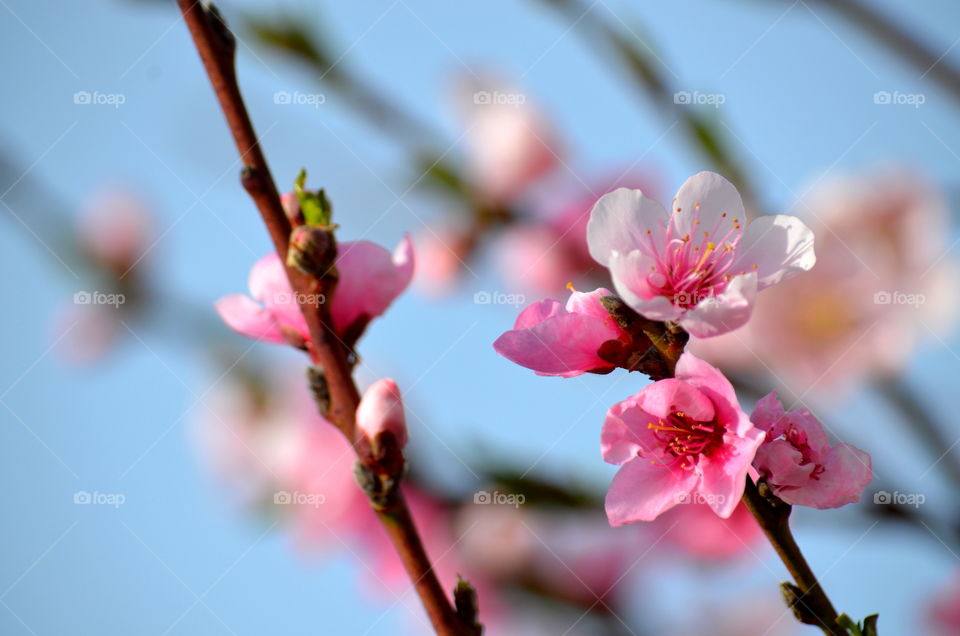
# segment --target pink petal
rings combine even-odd
[[[215,303],[215,307],[220,316],[228,326],[241,334],[254,339],[280,344],[286,342],[280,331],[280,327],[271,312],[247,296],[240,294],[236,294],[223,297]]]
[[[714,455],[705,457],[701,460],[702,478],[696,490],[721,518],[728,518],[733,512],[743,495],[747,475],[758,449],[764,438],[764,432],[752,427],[743,437],[729,435],[725,437],[724,447]]]
[[[562,303],[553,299],[547,299],[534,303],[525,308],[518,316],[514,325],[515,330],[525,329],[533,326],[551,317],[559,315],[563,315],[565,311]]]
[[[794,489],[783,489],[782,494],[775,489],[778,495],[789,503],[821,509],[834,508],[858,501],[863,491],[873,478],[869,454],[848,444],[838,444],[823,458],[824,470],[817,479],[808,480],[805,486]]]
[[[714,405],[706,395],[687,382],[677,379],[665,379],[646,386],[636,395],[635,402],[638,407],[659,418],[665,418],[677,412],[683,412],[692,419],[703,422],[713,421],[715,414]]]
[[[494,342],[494,349],[501,355],[520,365],[533,370],[540,375],[554,375],[568,377],[580,375],[587,371],[612,366],[596,356],[601,343],[618,337],[618,333],[614,327],[591,316],[575,314],[563,314],[554,316],[524,329],[507,331]]]
[[[737,258],[732,267],[734,271],[755,271],[758,277],[758,289],[763,289],[802,272],[811,270],[816,262],[814,247],[814,234],[799,218],[787,215],[767,215],[758,218],[749,223],[737,248]]]
[[[398,295],[406,288],[412,278],[414,267],[413,247],[409,236],[405,235],[392,255],[383,247],[366,240],[340,243],[338,250],[337,267],[340,275],[331,309],[334,325],[338,332],[345,330],[363,315],[371,319],[381,315]]]
[[[733,277],[721,294],[703,300],[680,318],[679,322],[691,335],[701,338],[708,338],[732,331],[746,324],[752,313],[757,291],[756,276],[753,272]]]
[[[626,253],[636,249],[650,240],[646,234],[646,230],[651,230],[650,237],[656,239],[662,246],[668,215],[660,203],[644,196],[642,191],[620,188],[600,197],[592,209],[587,227],[587,238],[590,254],[600,264],[608,266],[611,257],[614,252]]]
[[[275,252],[271,252],[256,262],[252,268],[249,277],[248,285],[253,298],[261,302],[281,326],[289,327],[308,338],[308,329],[287,277],[285,267]]]
[[[567,312],[586,315],[590,315],[601,319],[608,320],[611,318],[609,313],[601,302],[601,298],[612,295],[612,292],[605,288],[600,288],[588,293],[574,291],[569,298],[566,304],[565,308]]]
[[[802,452],[786,440],[780,439],[763,444],[757,453],[754,462],[763,477],[767,477],[776,494],[786,497],[785,501],[792,500],[787,494],[799,488],[814,484],[809,478],[816,466],[813,462],[802,464],[803,458]]]
[[[391,379],[384,378],[376,381],[365,391],[356,412],[356,420],[357,428],[361,433],[366,444],[373,443],[381,433],[390,432],[401,449],[407,442],[407,431],[402,397],[396,383]]]
[[[740,406],[734,388],[726,377],[717,369],[708,363],[698,358],[691,353],[685,351],[678,361],[675,372],[675,377],[694,387],[709,398],[717,412],[717,416],[722,424],[730,431],[738,435],[743,435],[753,426]]]
[[[638,458],[621,467],[614,477],[605,499],[605,508],[609,523],[614,527],[641,521],[651,521],[664,512],[680,503],[696,485],[698,477],[693,471],[672,470],[663,466],[652,464],[648,459]]]
[[[607,412],[601,434],[601,450],[604,461],[617,465],[624,464],[640,455],[649,459],[656,459],[661,452],[662,443],[654,436],[649,424],[658,422],[660,418],[651,414],[636,406],[632,398],[613,405]]]
[[[742,200],[736,188],[722,176],[711,172],[700,172],[687,180],[678,191],[671,211],[674,215],[673,219],[679,235],[705,231],[710,232],[712,236],[722,236],[736,224],[743,225],[746,219]],[[694,205],[699,203],[699,209]]]
[[[647,319],[662,321],[675,320],[683,314],[683,310],[672,303],[670,299],[657,294],[651,287],[646,278],[650,271],[653,261],[641,251],[635,250],[625,254],[618,252],[614,253],[609,260],[610,273],[616,290],[625,303]]]
[[[751,420],[753,424],[767,433],[767,439],[772,440],[783,435],[788,423],[784,409],[777,396],[776,391],[772,391],[758,401],[751,415]]]

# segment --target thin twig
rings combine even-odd
[[[236,41],[214,6],[194,0],[178,0],[179,6],[223,111],[244,165],[242,183],[258,207],[280,257],[286,261],[291,226],[282,206],[279,194],[240,93],[234,66]],[[374,507],[412,580],[436,632],[443,635],[459,636],[469,633],[460,622],[452,605],[440,584],[422,543],[402,494],[398,491],[387,507]],[[312,342],[310,353],[314,363],[324,370],[331,402],[327,417],[351,442],[355,443],[355,415],[360,395],[353,380],[345,346],[332,330],[328,304],[301,302],[300,307],[308,326]],[[299,300],[324,291],[319,281],[291,267],[286,267],[289,281]]]

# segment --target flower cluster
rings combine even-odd
[[[689,334],[702,339],[715,337],[742,327],[752,316],[757,292],[815,267],[813,232],[796,217],[781,215],[762,216],[749,223],[736,187],[718,175],[705,172],[693,176],[679,189],[669,211],[637,190],[618,189],[599,198],[591,212],[587,227],[589,255],[608,268],[617,295],[602,287],[590,293],[573,292],[565,304],[549,299],[530,305],[519,315],[514,326],[493,344],[499,354],[539,374],[570,377],[588,373],[609,373],[617,367],[637,370],[636,360],[659,355],[672,377],[649,373],[658,380],[610,408],[603,425],[601,447],[604,460],[620,467],[605,498],[607,515],[612,526],[652,520],[679,504],[703,504],[725,519],[731,516],[742,498],[747,479],[765,480],[774,494],[787,503],[825,509],[855,502],[872,477],[869,455],[844,443],[831,446],[821,424],[805,409],[786,413],[773,393],[760,400],[751,418],[741,407],[730,381],[716,368],[691,354],[665,348],[658,334]],[[641,320],[660,326],[640,337],[616,308],[624,304]]]

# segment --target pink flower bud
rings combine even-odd
[[[384,435],[388,433],[392,436],[397,449],[402,449],[407,443],[407,433],[402,399],[396,383],[390,379],[380,379],[371,385],[364,394],[358,407],[356,417],[360,440],[359,445],[362,454],[368,454],[375,458],[379,458],[385,450],[382,446]]]

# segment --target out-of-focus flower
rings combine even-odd
[[[622,466],[614,478],[606,497],[606,512],[611,525],[617,526],[638,521],[651,521],[667,510],[681,503],[706,503],[719,516],[726,518],[733,513],[743,493],[747,474],[764,434],[752,424],[741,408],[729,382],[718,370],[689,353],[684,353],[677,363],[675,377],[650,384],[637,394],[611,407],[604,423],[601,444],[603,456],[607,462]]]
[[[74,302],[64,306],[58,311],[54,325],[54,337],[60,344],[59,348],[68,362],[81,365],[93,362],[104,356],[125,332],[121,320],[122,316],[120,308],[111,305],[89,304],[78,304]]]
[[[495,582],[507,582],[536,589],[555,597],[592,605],[596,599],[610,598],[634,564],[622,554],[643,551],[654,539],[644,533],[615,531],[594,516],[575,510],[552,510],[548,508],[493,504],[464,506],[457,515],[457,527],[462,530],[461,548],[466,563]]]
[[[750,420],[759,429],[765,431],[766,436],[754,459],[754,465],[776,495],[787,503],[823,509],[838,507],[858,501],[863,490],[872,480],[871,460],[868,454],[848,444],[839,444],[831,446],[820,422],[805,408],[786,413],[775,392],[771,392],[757,403]]]
[[[339,277],[332,300],[331,313],[335,329],[341,334],[355,330],[381,314],[406,287],[412,278],[414,263],[413,248],[409,237],[405,236],[392,255],[384,248],[368,241],[345,242],[340,244],[336,261]],[[289,343],[298,345],[310,342],[310,335],[300,309],[297,297],[291,289],[283,264],[275,253],[270,253],[255,264],[250,273],[249,287],[252,298],[241,294],[228,295],[216,302],[216,309],[227,325],[247,337],[274,343]],[[327,301],[322,297],[302,300],[307,303]]]
[[[468,157],[468,167],[474,187],[481,198],[493,206],[504,205],[519,195],[533,182],[557,166],[556,136],[540,110],[529,101],[524,93],[503,83],[483,81],[466,83],[460,90],[459,104],[465,127],[465,141]]]
[[[936,594],[925,609],[925,621],[931,632],[931,636],[955,636],[960,633],[960,575],[955,574],[953,578]]]
[[[762,539],[762,531],[751,514],[742,503],[737,505],[730,517],[725,519],[718,517],[708,505],[701,503],[694,503],[675,507],[658,518],[656,522],[667,533],[664,539],[692,557],[706,561],[713,561],[727,559],[748,553]]]
[[[894,373],[902,368],[921,335],[943,331],[953,320],[958,298],[958,278],[955,265],[949,258],[943,199],[926,182],[905,173],[893,172],[836,180],[815,190],[798,208],[797,214],[806,214],[816,233],[817,263],[813,270],[766,291],[759,299],[752,319],[743,329],[720,338],[690,343],[693,351],[731,369],[762,372],[769,368],[801,393],[814,390],[825,394],[846,389],[873,375]]]
[[[152,215],[148,206],[138,195],[124,189],[110,189],[99,194],[91,202],[79,221],[78,236],[81,247],[99,264],[105,267],[118,276],[124,276],[144,254],[152,237]]]
[[[401,449],[407,444],[407,433],[403,402],[399,389],[392,379],[380,379],[373,383],[365,392],[358,407],[356,415],[356,425],[360,434],[359,447],[362,454],[369,454],[376,457],[383,451],[381,437],[389,434],[396,449]]]
[[[450,291],[455,287],[461,268],[465,267],[464,261],[468,259],[472,240],[469,231],[451,226],[432,226],[416,237],[417,257],[415,281],[418,288],[430,296],[440,296]]]
[[[627,336],[605,308],[599,299],[610,294],[609,290],[601,288],[589,293],[573,291],[565,306],[556,300],[548,299],[530,305],[518,315],[513,329],[501,335],[494,343],[494,348],[499,354],[520,365],[533,370],[539,375],[570,377],[589,372],[610,372],[615,366],[599,356],[600,348],[605,342]]]
[[[628,305],[650,320],[676,321],[695,337],[711,337],[742,327],[751,316],[757,292],[814,266],[813,233],[796,217],[781,215],[760,217],[747,225],[742,200],[734,187],[719,175],[703,171],[687,180],[677,193],[670,212],[638,190],[619,189],[600,197],[591,213],[588,229],[589,251],[596,261],[609,268],[616,290]]]

